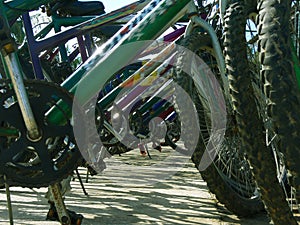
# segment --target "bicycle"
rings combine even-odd
[[[285,70],[285,63],[278,63],[282,60],[286,62],[291,61],[292,52],[288,45],[287,36],[289,36],[288,26],[289,22],[289,6],[290,2],[280,3],[274,1],[257,3],[255,1],[236,2],[232,1],[225,16],[225,41],[227,37],[225,49],[227,55],[228,73],[231,77],[232,99],[234,99],[241,133],[243,132],[243,142],[250,153],[249,157],[258,184],[261,188],[263,198],[269,213],[275,224],[297,224],[296,220],[293,216],[290,208],[298,204],[293,202],[295,198],[294,191],[291,187],[290,178],[288,174],[289,164],[291,157],[287,157],[285,147],[281,144],[284,140],[277,124],[282,122],[280,118],[275,119],[271,112],[276,113],[270,109],[279,103],[279,98],[276,104],[271,99],[277,95],[274,91],[278,92],[282,87],[283,89],[279,70],[273,70],[274,62],[276,58],[277,65]],[[246,19],[250,13],[255,13],[258,17],[258,34],[250,41],[254,43],[258,41],[258,47],[254,50],[259,52],[260,56],[259,60],[255,59],[255,63],[259,65],[255,72],[251,71],[251,67],[250,55],[254,53],[247,51],[245,36],[245,27]],[[269,82],[264,73],[269,74],[274,77],[273,84]],[[288,65],[290,76],[294,76],[294,78],[284,78],[287,80],[295,80],[295,76]],[[291,109],[282,107],[276,112],[282,115],[282,111]],[[280,26],[288,31],[284,35],[279,28]],[[275,46],[283,51],[273,51]],[[255,78],[260,71],[261,78]],[[270,14],[267,12],[275,12],[276,10],[277,14]],[[284,122],[286,128],[290,125],[286,122]],[[275,25],[272,21],[274,20],[279,21]],[[294,65],[296,66],[298,62],[294,59]],[[259,11],[256,10],[256,4],[258,4]],[[269,38],[273,40],[272,45],[269,41]],[[286,99],[281,94],[280,99]],[[238,51],[239,58],[235,57]],[[276,88],[270,88],[274,84]],[[252,134],[249,138],[249,130]],[[295,160],[297,154],[293,154]],[[256,128],[261,126],[262,130]],[[295,144],[290,141],[290,145]],[[265,135],[263,129],[266,129]],[[268,188],[272,185],[272,189]]]
[[[120,9],[104,15],[102,16],[88,16],[64,17],[57,15],[56,11],[59,6],[54,5],[49,11],[51,10],[52,21],[48,24],[35,35],[34,35],[29,13],[23,13],[22,18],[26,34],[28,44],[23,46],[19,51],[21,54],[21,59],[26,58],[29,62],[29,56],[27,52],[29,51],[31,63],[33,67],[33,71],[30,65],[24,67],[27,75],[31,78],[37,77],[35,78],[43,79],[45,74],[46,74],[48,80],[54,80],[60,83],[63,78],[60,79],[55,76],[49,67],[49,63],[45,60],[40,59],[40,52],[47,50],[48,51],[52,48],[59,45],[60,56],[63,62],[71,62],[75,58],[79,51],[81,55],[82,61],[86,60],[88,56],[92,54],[92,49],[89,42],[89,31],[94,30],[97,28],[103,35],[109,37],[119,29],[120,25],[108,25],[112,23],[140,10],[146,3],[139,4],[136,2]],[[63,43],[77,36],[79,49],[74,51],[70,55],[69,57],[66,49]],[[45,53],[43,54],[42,59],[47,57],[51,60],[53,60],[56,53],[55,50],[51,50],[49,54]],[[79,23],[83,24],[61,32],[61,26],[74,26]],[[59,32],[61,33],[45,38],[53,28],[56,33]],[[43,71],[41,61],[42,61],[44,68],[48,70],[44,74]],[[85,40],[80,36],[84,34],[85,36]],[[29,64],[26,61],[21,64]],[[84,49],[88,46],[87,51]],[[29,50],[26,50],[28,46]],[[73,68],[68,71],[75,69]]]
[[[96,18],[81,25],[79,25],[83,28],[79,29],[78,27],[72,28],[65,32],[61,32],[60,34],[52,36],[49,38],[44,38],[54,26],[57,32],[62,25],[68,25],[75,24],[83,20],[87,20],[87,17],[58,18],[56,12],[56,8],[55,4],[52,10],[51,8],[51,15],[55,14],[53,21],[40,31],[38,33],[35,38],[33,37],[32,26],[28,16],[28,13],[23,16],[24,24],[26,32],[26,36],[28,40],[29,51],[31,56],[31,60],[33,63],[33,67],[35,71],[36,77],[42,78],[45,73],[47,80],[51,80],[60,83],[60,81],[66,77],[70,74],[72,69],[68,69],[69,67],[69,61],[71,61],[75,54],[71,53],[69,60],[65,52],[65,48],[60,45],[60,49],[64,49],[61,57],[63,61],[54,65],[60,65],[58,69],[61,77],[55,75],[52,71],[41,74],[42,70],[40,63],[41,60],[45,66],[45,61],[38,58],[38,53],[44,49],[49,49],[49,47],[57,45],[83,32],[82,30],[94,23],[93,28],[94,29],[103,24],[103,20],[106,24],[107,21],[112,22],[140,9],[146,3],[140,4],[134,3],[121,9],[114,11],[107,15],[101,16],[100,18]],[[48,57],[51,61],[58,52],[51,50],[42,55],[42,59]],[[170,39],[167,35],[164,40],[168,41],[172,39],[174,35],[178,35],[182,33],[183,29],[179,28],[174,34],[169,35]],[[87,59],[87,55],[85,54],[85,50],[81,50],[83,62]],[[82,40],[80,44],[79,42],[80,49],[84,48],[84,44]],[[26,68],[27,71],[26,74],[34,73],[30,69]],[[22,54],[22,58],[27,58],[23,52]],[[43,70],[47,69],[47,65]],[[68,67],[65,69],[64,65]],[[111,82],[116,83],[115,80]],[[108,27],[107,24],[104,28]],[[89,55],[92,53],[89,51]],[[102,25],[100,28],[103,29]],[[21,64],[24,66],[24,63]],[[63,39],[61,40],[61,36]],[[75,50],[77,53],[79,52]],[[29,59],[26,61],[30,61]]]
[[[78,35],[85,31],[81,30],[77,27],[72,30],[69,34],[68,37],[63,40],[56,39],[62,37],[65,33],[60,34],[55,37],[47,38],[40,42],[39,43],[34,41],[33,36],[32,29],[28,15],[24,13],[23,18],[27,23],[25,26],[25,28],[27,24],[27,38],[31,39],[30,47],[31,47],[36,51],[31,51],[33,58],[36,57],[38,62],[38,53],[44,48],[48,48],[59,43],[62,43],[73,35]],[[66,135],[65,138],[61,137],[57,137],[53,138],[47,137],[48,134],[46,132],[43,134],[49,148],[52,153],[51,157],[56,158],[56,163],[59,163],[59,160],[63,161],[62,157],[63,158],[69,157],[66,152],[68,147],[70,152],[74,150],[74,142],[70,136]],[[33,186],[37,187],[42,186],[48,186],[48,181],[52,179],[50,191],[58,197],[59,190],[58,186],[54,184],[56,180],[56,175],[47,178],[43,181],[39,179],[41,177],[36,177],[30,185],[26,182],[26,178],[21,182],[11,181],[9,185]],[[19,154],[15,155],[14,162],[18,161],[19,165],[27,167],[32,165],[36,167],[41,167],[39,160],[36,153],[27,153],[31,150],[23,150]],[[113,21],[119,18],[123,18],[125,13],[125,15],[134,12],[134,8],[142,7],[143,3],[140,6],[139,7],[137,3],[129,5],[126,9],[125,7],[120,10],[107,15],[106,16],[110,17],[109,20],[101,18],[100,19],[96,18],[96,19],[100,20],[99,26],[108,21]],[[62,178],[68,176],[72,169],[77,167],[76,165],[82,164],[79,155],[81,154],[75,153],[73,159],[70,159],[71,163],[69,169],[67,164],[64,165],[60,164],[60,166],[68,169],[69,173],[64,173],[63,171],[59,171],[60,174],[64,174]],[[19,134],[15,133],[8,138],[5,134],[2,137],[4,138],[3,143],[5,149],[10,142],[11,138],[15,138],[14,142],[15,141],[21,141],[19,138]],[[19,5],[15,5],[13,6],[8,3],[7,2],[5,6],[18,13],[12,16],[16,17],[15,18],[25,11],[25,9],[21,10]],[[47,33],[51,28],[54,24],[49,24],[39,35],[40,38]],[[70,21],[72,23],[78,23],[78,17],[76,22],[74,19],[76,18],[68,18],[63,21],[59,20],[61,26],[62,24]],[[61,199],[53,199],[56,200],[57,206],[61,209],[65,207]],[[31,94],[36,95],[42,95],[41,93],[37,94],[37,92],[42,92],[41,88],[36,87],[34,88],[30,87],[32,90],[35,89],[35,93],[32,92]],[[2,183],[7,183],[6,175],[2,176],[1,175]],[[87,22],[84,27],[86,28],[92,24],[95,20]],[[65,212],[59,212],[59,214],[63,213],[64,216],[60,215],[60,219],[66,218],[66,209]],[[29,7],[37,7],[35,4],[33,5],[28,2],[28,9],[26,10],[33,9]],[[34,68],[41,71],[41,66],[37,64]],[[32,83],[29,85],[37,86],[40,84]],[[53,101],[52,95],[47,101]],[[65,149],[65,156],[60,155]],[[51,108],[51,103],[47,102],[48,106],[46,106]],[[2,126],[7,127],[7,124],[2,123]],[[55,86],[51,85],[53,86],[48,89],[55,89]],[[23,2],[21,3],[21,9],[24,5]],[[63,124],[59,129],[63,129]],[[71,216],[73,219],[78,217]],[[12,104],[14,100],[12,101],[9,103]],[[58,93],[56,97],[60,96]],[[74,162],[79,161],[78,164]],[[8,36],[8,33],[4,34]],[[55,171],[58,168],[54,168]],[[26,170],[26,167],[23,168]],[[30,74],[30,72],[26,75]],[[20,177],[23,175],[19,175]],[[5,7],[1,8],[4,9]],[[13,23],[14,21],[10,22]]]
[[[144,43],[135,47],[137,47],[133,52],[119,52],[122,45],[138,41],[150,39],[154,39],[161,35],[163,31],[180,18],[187,12],[191,17],[192,22],[188,25],[186,34],[191,33],[194,23],[205,29],[211,35],[209,39],[212,39],[215,55],[220,74],[220,78],[223,82],[222,86],[225,91],[227,90],[227,78],[224,73],[224,66],[221,51],[214,30],[203,20],[198,17],[193,2],[185,0],[175,2],[166,0],[153,0],[146,7],[123,28],[118,32],[104,45],[102,49],[90,58],[74,73],[65,81],[60,85],[71,93],[77,93],[82,92],[75,98],[80,105],[88,102],[99,90],[99,85],[104,85],[109,77],[127,64],[129,61],[137,55],[135,54],[145,48]],[[248,188],[248,168],[244,167],[247,171],[239,170],[246,173],[247,181],[240,180],[238,176],[234,175],[235,181],[227,181],[231,177],[222,172],[223,168],[218,168],[218,164],[214,164],[210,166],[210,173],[207,172],[206,179],[212,192],[216,193],[221,200],[232,210],[236,213],[242,215],[248,214],[247,206],[251,206],[251,211],[254,213],[261,210],[262,206],[257,193],[256,187],[252,181]],[[54,85],[50,92],[56,90],[55,95],[56,103],[46,107],[46,111],[40,114],[39,123],[43,123],[46,112],[47,125],[54,124],[55,132],[65,135],[58,127],[59,124],[67,124],[64,128],[72,128],[69,121],[70,115],[70,108],[71,99],[64,96],[64,90]],[[19,73],[10,73],[13,85],[19,87],[14,89],[17,93],[21,92],[22,96],[26,96],[26,89],[34,93],[35,86],[42,86],[37,91],[50,88],[44,84],[39,84],[29,83],[26,88],[22,84],[22,80]],[[24,139],[27,128],[30,131],[28,135],[31,139],[27,140],[33,145],[34,141],[39,139],[40,134],[35,122],[34,123],[32,112],[24,110],[22,112],[25,118],[29,118],[26,122],[26,128],[21,133]],[[24,172],[21,177],[11,166],[0,172],[7,174],[8,182],[26,183],[30,186],[38,186],[44,184],[35,183],[31,176],[24,177]],[[68,174],[71,168],[76,167],[76,159],[79,152],[76,148],[72,151],[66,150],[72,146],[70,145],[61,149],[60,154],[64,156],[67,155],[72,158],[67,161],[68,168],[64,167],[58,168],[60,173]],[[16,56],[12,46],[12,42],[9,36],[9,30],[3,33],[8,39],[3,48],[9,53],[5,56],[6,66],[12,70],[18,70],[18,66],[15,60],[10,59],[9,56]],[[198,169],[201,152],[200,147],[208,143],[201,138],[206,138],[209,132],[199,139],[192,141],[187,141],[186,145],[197,144],[196,152],[193,156],[195,162]],[[207,112],[203,114],[203,107],[200,105],[207,105],[207,100],[196,96],[197,109],[199,114],[199,121],[204,118],[209,119]],[[11,127],[10,123],[5,123],[2,130],[4,135],[9,135],[16,130],[17,124]],[[29,106],[33,98],[40,92],[29,96],[29,100],[19,98],[17,103],[26,109],[25,106]],[[2,84],[2,92],[8,92],[10,95],[10,100],[13,92],[5,82]],[[230,148],[221,153],[228,157],[240,160],[238,157],[230,155]],[[191,91],[196,91],[192,94],[198,95],[197,92],[203,94],[197,84]],[[55,177],[51,176],[50,183],[59,180],[64,176],[60,175]],[[186,126],[185,121],[181,117],[185,115],[181,113],[180,115],[182,127]],[[110,129],[114,136],[118,137],[118,134],[106,124],[105,125]],[[177,80],[182,85],[186,87],[182,82],[181,75],[178,75]],[[44,159],[48,162],[47,167],[52,164],[45,155]],[[96,76],[98,72],[97,68],[101,68],[101,76]],[[241,167],[246,162],[242,154]],[[203,123],[202,128],[208,130],[208,125]],[[58,173],[48,168],[47,173]],[[67,135],[74,142],[72,136],[72,132]],[[45,102],[34,104],[37,105],[45,105]],[[235,182],[243,182],[239,187]],[[90,89],[77,88],[82,86]],[[227,195],[221,195],[224,190]],[[191,127],[196,127],[194,122]],[[104,65],[110,64],[110,68]],[[187,134],[189,129],[183,132]],[[6,161],[12,162],[11,158]],[[17,80],[13,77],[19,76]],[[57,101],[62,98],[64,101]],[[67,163],[63,159],[62,163]],[[241,208],[236,205],[239,203]],[[47,99],[46,103],[51,100]],[[23,120],[19,117],[19,121]],[[237,150],[234,154],[238,154]],[[241,186],[246,189],[244,191]],[[65,138],[59,140],[66,140]]]

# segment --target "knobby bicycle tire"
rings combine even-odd
[[[230,94],[238,125],[238,129],[241,137],[242,144],[246,151],[250,162],[252,166],[253,173],[260,189],[262,197],[267,209],[275,224],[297,224],[292,214],[286,201],[284,192],[277,179],[276,166],[271,147],[265,144],[264,124],[258,111],[259,106],[257,105],[258,101],[255,96],[255,92],[252,83],[254,79],[254,74],[251,74],[248,63],[247,48],[245,34],[245,26],[247,17],[251,11],[251,7],[246,7],[242,1],[238,1],[230,4],[226,12],[224,30],[224,50],[227,74],[229,78]]]
[[[293,66],[290,41],[291,40],[289,27],[290,25],[290,13],[291,1],[280,1],[272,0],[270,1],[258,1],[259,19],[258,17],[259,26],[259,48],[261,65],[262,65],[260,74],[264,87],[264,91],[267,98],[267,112],[275,124],[276,132],[280,139],[280,149],[285,155],[288,168],[291,172],[292,176],[291,183],[296,189],[298,203],[300,199],[300,166],[299,162],[300,154],[299,148],[300,144],[300,117],[300,95]]]
[[[234,153],[232,146],[236,147],[237,146],[233,143],[237,136],[234,132],[234,128],[227,127],[227,129],[222,147],[213,163],[204,170],[199,167],[202,158],[205,151],[207,142],[205,141],[209,138],[210,132],[208,127],[209,125],[201,122],[206,120],[210,117],[209,112],[203,110],[203,99],[200,97],[199,92],[192,80],[182,69],[187,60],[184,51],[179,54],[176,66],[176,75],[173,79],[193,98],[198,115],[201,134],[198,140],[196,148],[192,156],[192,160],[199,171],[202,177],[206,182],[209,189],[215,195],[219,202],[225,205],[227,209],[239,216],[248,216],[259,213],[265,209],[258,195],[255,194],[256,190],[256,186],[247,163],[246,159],[243,154],[239,155],[239,148]],[[211,41],[209,37],[200,33],[193,33],[193,34],[183,39],[180,43],[180,45],[195,52],[200,49],[204,49],[207,55],[207,49],[212,49],[211,45]],[[222,164],[222,159],[227,160],[228,164],[232,163],[234,166],[243,165],[244,170],[243,172],[242,166],[231,174],[227,174],[223,171],[227,166]],[[178,110],[182,122],[190,121],[189,117]],[[252,181],[250,187],[247,186],[247,182],[241,179],[246,177]],[[182,132],[190,133],[190,138],[191,140],[195,139],[191,130],[186,131],[182,130]],[[236,173],[244,173],[239,181],[239,178]],[[243,187],[248,190],[241,191],[238,187]],[[186,127],[193,126],[193,120],[190,125]],[[208,64],[213,65],[209,62],[203,60]],[[230,120],[232,124],[235,121]],[[188,142],[187,146],[191,145]],[[187,105],[186,108],[191,107]]]

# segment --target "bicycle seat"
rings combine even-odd
[[[100,15],[105,13],[105,8],[102,2],[100,1],[86,1],[82,2],[78,1],[70,1],[65,4],[64,5],[60,10],[64,11],[67,14],[73,16],[81,16],[96,15]]]

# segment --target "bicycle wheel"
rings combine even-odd
[[[292,176],[292,185],[297,189],[297,200],[300,201],[300,164],[297,162],[300,157],[300,150],[299,152],[300,141],[299,137],[300,133],[300,97],[293,65],[291,50],[290,22],[291,14],[290,16],[291,5],[291,1],[259,1],[258,7],[259,11],[259,37],[260,57],[262,66],[261,73],[261,78],[264,85],[264,91],[267,98],[267,110],[268,114],[272,119],[275,125],[276,132],[280,139],[280,148],[285,155],[288,168],[291,172]],[[272,17],[269,13],[272,12]]]
[[[275,143],[266,145],[265,141],[264,127],[267,127],[265,114],[263,108],[265,97],[260,90],[260,87],[254,87],[260,85],[257,81],[257,76],[258,72],[252,70],[253,66],[253,62],[257,63],[257,60],[252,60],[251,56],[257,56],[255,49],[247,50],[247,43],[246,39],[247,33],[245,29],[245,24],[250,13],[255,12],[255,4],[245,6],[243,2],[235,2],[229,5],[225,16],[224,51],[225,55],[227,72],[229,77],[230,89],[230,93],[235,112],[242,143],[248,156],[250,162],[253,168],[253,172],[261,192],[263,200],[271,217],[275,224],[297,224],[292,214],[286,201],[286,195],[283,182],[284,169],[281,165],[282,161],[282,156],[279,161],[273,160],[277,158],[279,153],[275,148]],[[258,39],[253,37],[252,41],[256,41]]]
[[[182,69],[189,59],[185,55],[184,50],[178,58],[176,77],[174,79],[191,97],[195,104],[199,120],[199,125],[201,133],[195,150],[192,156],[192,160],[206,182],[210,191],[215,194],[217,199],[231,211],[239,216],[248,216],[262,212],[264,208],[259,196],[255,182],[250,169],[244,149],[240,147],[240,135],[236,130],[236,124],[234,115],[230,114],[231,110],[227,111],[227,125],[224,140],[220,143],[220,147],[215,158],[212,163],[204,171],[201,165],[202,158],[209,144],[210,136],[212,132],[212,125],[215,121],[212,121],[213,109],[209,108],[206,100],[197,86],[193,82],[192,78],[187,75]],[[192,35],[185,38],[179,44],[191,50],[202,58],[214,72],[218,76],[218,70],[213,53],[211,45],[211,41],[209,37],[201,33],[193,33]],[[179,115],[181,119],[181,123],[191,120],[179,110]],[[190,140],[194,140],[192,131],[188,130],[182,130],[182,133],[191,133]],[[190,139],[183,143],[188,149]],[[180,96],[176,97],[176,101],[181,101]],[[189,127],[195,122],[191,121]]]

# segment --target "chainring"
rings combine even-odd
[[[16,130],[18,135],[10,136],[0,136],[0,175],[6,175],[6,181],[9,185],[13,185],[32,188],[35,187],[45,187],[60,181],[72,173],[82,160],[81,154],[76,145],[72,127],[69,119],[73,101],[72,97],[66,90],[55,84],[43,81],[25,81],[25,85],[30,105],[40,132],[42,137],[37,141],[33,141],[28,138],[27,132],[17,99],[9,81],[0,80],[0,128],[8,128],[12,130]],[[62,119],[55,124],[49,122],[47,112],[55,107]],[[57,103],[63,101],[64,107]]]

